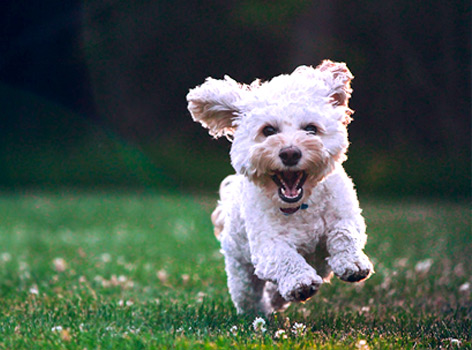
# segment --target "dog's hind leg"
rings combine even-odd
[[[259,279],[254,273],[253,265],[241,263],[236,259],[230,256],[225,256],[226,267],[226,271],[228,278],[228,287],[233,302],[236,307],[238,313],[243,313],[266,314],[268,313],[262,299],[264,289],[265,281]]]
[[[227,207],[232,205],[232,193],[233,189],[232,187],[237,176],[233,175],[228,175],[222,182],[219,189],[220,199],[217,206],[211,215],[211,220],[213,224],[214,228],[214,233],[217,239],[220,239],[220,235],[222,231],[223,231],[227,213],[231,210]]]

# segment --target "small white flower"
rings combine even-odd
[[[54,332],[61,332],[63,330],[62,326],[55,326],[51,328],[51,331]]]
[[[468,282],[467,282],[463,284],[459,287],[459,292],[464,294],[470,291],[471,287],[471,284]]]
[[[12,258],[10,253],[6,252],[5,252],[1,254],[1,260],[5,262],[9,262],[11,259]]]
[[[183,284],[187,284],[189,282],[190,278],[191,277],[187,274],[182,274],[181,276]]]
[[[306,329],[306,327],[303,323],[299,323],[295,322],[292,327],[292,332],[295,336],[299,336],[303,335]]]
[[[265,328],[266,323],[264,319],[260,317],[258,317],[253,321],[253,325],[254,331],[258,332],[263,333],[266,331],[266,326]]]
[[[115,335],[116,331],[114,327],[112,326],[108,326],[105,328],[105,332],[106,331],[110,333],[112,333],[113,337]]]
[[[419,262],[415,265],[415,269],[416,273],[420,274],[424,274],[428,273],[430,269],[433,264],[433,260],[431,259],[427,259]]]
[[[130,327],[128,328],[130,333],[133,334],[138,334],[141,330],[142,329],[138,328],[137,329],[133,327]]]
[[[196,300],[198,303],[202,303],[205,297],[206,297],[206,293],[205,293],[201,291],[197,293]]]
[[[102,282],[104,279],[102,276],[98,275],[94,277],[94,281],[98,283],[102,283]]]
[[[105,253],[101,254],[100,258],[102,262],[107,263],[111,261],[111,255],[108,253]]]
[[[238,327],[235,325],[233,325],[230,329],[231,334],[235,336],[237,335]]]
[[[366,340],[362,339],[357,342],[356,347],[361,350],[368,350],[370,349],[368,344]]]
[[[162,269],[157,272],[157,276],[160,282],[163,283],[167,283],[168,279],[168,272]]]
[[[67,268],[67,264],[65,260],[63,258],[59,257],[53,260],[54,269],[58,272],[64,272]]]
[[[131,306],[135,303],[131,300],[126,300],[128,301],[120,300],[118,302],[119,307],[120,306]]]
[[[35,285],[33,286],[29,289],[29,293],[35,295],[39,295],[39,291],[37,286]]]
[[[285,330],[283,329],[279,329],[275,332],[274,337],[277,339],[287,339],[288,336],[287,335]]]
[[[363,306],[362,308],[361,306],[360,313],[362,313],[363,314],[371,312],[370,311],[370,307],[368,306]]]

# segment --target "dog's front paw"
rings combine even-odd
[[[316,293],[323,282],[322,278],[314,273],[298,276],[290,276],[283,282],[279,286],[279,291],[283,298],[288,301],[306,301]]]
[[[342,280],[348,282],[358,282],[368,278],[373,272],[373,265],[367,256],[362,252],[353,255],[349,254],[343,253],[333,256],[328,259],[328,262],[332,269],[335,275],[339,277]]]

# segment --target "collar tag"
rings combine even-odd
[[[302,205],[301,203],[300,209],[304,210],[308,208],[309,207],[308,204],[303,203]]]

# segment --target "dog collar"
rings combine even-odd
[[[299,210],[299,209],[304,210],[308,208],[308,204],[302,203],[299,207],[293,208],[289,208],[283,209],[285,208],[280,208],[280,211],[286,216],[292,215],[293,214]]]

